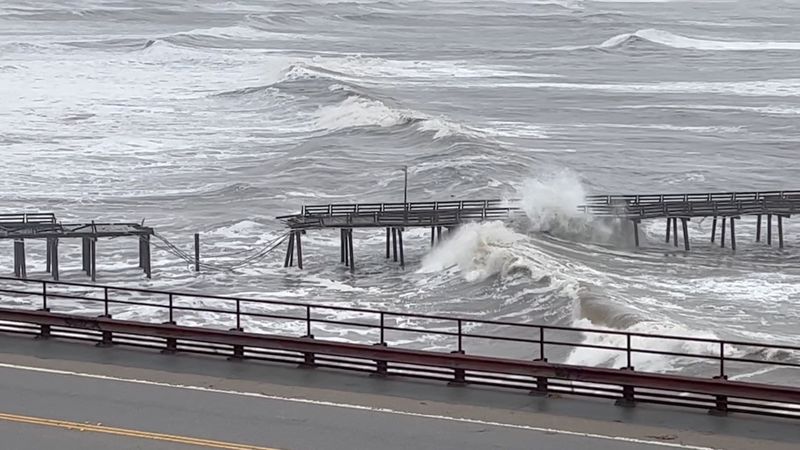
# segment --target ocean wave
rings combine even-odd
[[[800,42],[749,41],[728,41],[694,38],[671,33],[666,30],[652,29],[642,29],[632,33],[619,34],[601,43],[598,47],[605,49],[618,48],[632,43],[644,41],[677,49],[688,49],[714,51],[749,51],[772,50],[800,50]]]

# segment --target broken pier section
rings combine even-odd
[[[25,245],[27,240],[42,239],[46,241],[46,271],[52,274],[54,280],[58,280],[60,268],[59,251],[59,241],[66,239],[82,239],[82,268],[92,280],[96,281],[96,245],[99,238],[135,237],[139,244],[139,266],[149,279],[151,275],[150,239],[154,234],[153,228],[133,223],[86,223],[69,224],[59,223],[53,213],[22,213],[20,214],[0,214],[0,239],[14,240],[14,273],[17,278],[27,278],[27,269]]]

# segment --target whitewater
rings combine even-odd
[[[356,274],[339,265],[336,233],[308,233],[304,245],[305,271],[285,270],[279,253],[235,270],[194,273],[186,263],[161,248],[154,248],[152,281],[135,269],[136,246],[119,240],[99,243],[99,283],[184,290],[282,300],[662,334],[799,344],[800,302],[800,225],[787,220],[785,251],[754,244],[755,228],[747,219],[737,225],[737,255],[709,244],[710,221],[692,221],[692,253],[686,254],[664,243],[662,221],[643,224],[643,249],[633,249],[629,225],[586,217],[575,208],[590,194],[797,189],[800,121],[800,4],[786,0],[746,1],[597,0],[507,1],[466,0],[398,1],[252,0],[216,1],[6,0],[0,10],[0,212],[53,211],[63,220],[143,221],[188,252],[195,232],[201,232],[205,262],[230,266],[284,235],[278,216],[297,212],[302,204],[402,201],[403,166],[408,166],[410,201],[482,198],[521,199],[523,214],[511,221],[466,225],[431,250],[426,230],[407,230],[405,271],[383,258],[383,234],[355,231]],[[709,367],[694,361],[638,355],[633,364],[640,369],[701,374]],[[558,355],[561,361],[621,366],[620,357],[586,349]],[[62,279],[82,281],[77,243],[62,244]],[[706,345],[662,341],[655,345],[667,351],[713,353]],[[739,377],[780,382],[797,379],[796,373],[766,370]],[[483,353],[532,358],[535,352],[498,344]],[[301,332],[287,325],[252,322],[247,327],[266,332]],[[185,323],[219,325],[217,316],[185,313]],[[444,350],[446,341],[409,339],[407,345]],[[115,317],[149,319],[154,312],[140,308]],[[43,260],[44,248],[32,243],[30,261]],[[352,339],[359,337],[323,328],[320,335]],[[591,343],[616,345],[615,338],[585,337]],[[0,271],[12,273],[11,257],[0,257]],[[748,348],[730,348],[731,356],[751,355]],[[0,255],[11,255],[11,243],[0,242]],[[84,304],[66,302],[64,308],[83,312]],[[31,267],[29,275],[44,276],[43,267]]]

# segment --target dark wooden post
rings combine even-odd
[[[767,243],[770,247],[772,244],[772,214],[768,214],[767,217]]]
[[[344,229],[340,229],[340,261],[341,263],[345,263],[345,240]]]
[[[91,279],[93,282],[96,281],[96,245],[97,239],[92,237],[89,241],[90,253],[90,259],[89,270]]]
[[[88,276],[90,273],[90,258],[89,254],[90,250],[89,248],[90,244],[89,243],[88,238],[84,237],[80,239],[82,239],[82,269]]]
[[[712,223],[712,227],[711,242],[714,243],[715,241],[717,225],[717,217],[715,216],[714,215]]]
[[[686,251],[690,250],[689,238],[688,229],[688,219],[686,218],[681,218],[683,235],[684,239],[684,246]]]
[[[761,235],[762,215],[760,214],[757,215],[756,238],[756,242],[760,242],[761,240]]]
[[[195,271],[198,272],[200,271],[200,237],[199,233],[195,233],[194,235],[194,239],[195,261]]]
[[[668,243],[670,242],[671,228],[671,218],[669,217],[667,217],[666,233],[666,237],[665,242]]]
[[[437,229],[437,238],[439,242],[441,242],[442,236],[442,226],[438,226]]]
[[[145,257],[144,261],[145,269],[144,267],[145,273],[148,279],[152,278],[151,258],[150,239],[150,234],[145,235],[144,243]]]
[[[672,234],[673,232],[673,238],[674,246],[678,248],[678,235],[677,226],[678,218],[676,217],[672,219],[673,223],[673,229]]]
[[[390,259],[390,228],[387,227],[386,230],[386,259]]]
[[[431,235],[430,244],[432,248],[434,247],[435,243],[435,227],[432,226],[431,229]]]
[[[14,239],[13,245],[14,259],[13,257],[14,263],[13,265],[14,269],[14,276],[19,279],[19,258],[17,241],[15,240]]]
[[[20,274],[21,278],[27,278],[26,267],[26,263],[25,244],[24,239],[19,239],[20,253]]]
[[[144,237],[141,235],[139,235],[139,262],[138,267],[143,269],[144,266],[143,261],[144,249],[143,251],[144,245]]]
[[[731,216],[730,220],[731,236],[731,247],[734,252],[736,249],[735,225],[735,218]]]
[[[51,273],[54,280],[57,281],[59,280],[59,255],[58,250],[59,238],[52,238],[51,244],[52,248],[51,253]]]
[[[294,232],[291,232],[287,246],[287,250],[284,267],[291,267],[293,264],[294,242]]]
[[[47,239],[46,237],[46,272],[49,273],[51,272],[52,249],[52,238],[48,237]]]
[[[295,234],[296,238],[296,244],[298,268],[302,270],[303,268],[302,254],[301,237],[301,231],[297,231]]]
[[[405,267],[404,258],[404,253],[402,236],[403,232],[403,228],[399,228],[401,229],[398,229],[398,239],[400,258],[401,267]]]
[[[721,247],[723,248],[725,247],[725,243],[726,223],[726,218],[724,217],[722,218],[721,227]]]
[[[348,247],[349,251],[350,269],[353,273],[355,265],[354,260],[353,235],[353,230],[349,228],[348,233]]]
[[[639,221],[637,220],[633,220],[634,239],[635,243],[635,247],[639,247],[640,246],[639,235],[638,227]]]
[[[393,257],[393,261],[396,262],[398,261],[397,237],[397,229],[393,227],[392,230]]]
[[[779,248],[782,249],[784,248],[783,224],[783,216],[779,215],[778,216],[778,230],[779,244]]]

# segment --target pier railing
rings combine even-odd
[[[324,215],[329,216],[369,214],[391,212],[414,212],[427,211],[497,209],[504,209],[505,202],[497,199],[491,200],[438,201],[426,202],[390,203],[333,204],[323,205],[314,205],[302,206],[301,215],[308,216]]]
[[[800,418],[800,387],[733,381],[728,378],[771,368],[800,370],[800,346],[608,330],[519,323],[464,317],[396,312],[360,308],[75,283],[1,278],[0,298],[15,306],[0,306],[0,331],[93,341],[105,346],[128,345],[158,349],[168,352],[194,352],[301,364],[310,367],[328,367],[385,375],[425,378],[463,384],[479,384],[526,389],[538,394],[561,393],[614,399],[623,404],[649,402],[711,409],[718,413],[743,412]],[[706,374],[697,376],[673,375],[637,370],[636,363],[652,357],[674,358],[705,363]],[[576,349],[604,352],[615,365],[588,366],[573,365],[557,362]],[[117,320],[114,315],[149,312],[150,320]],[[419,350],[418,342],[436,342],[436,350]],[[213,325],[197,326],[198,317],[213,318]],[[515,354],[516,358],[497,357],[499,351]]]
[[[14,214],[0,214],[0,226],[9,225],[36,224],[56,224],[56,218],[54,213],[16,213]]]

